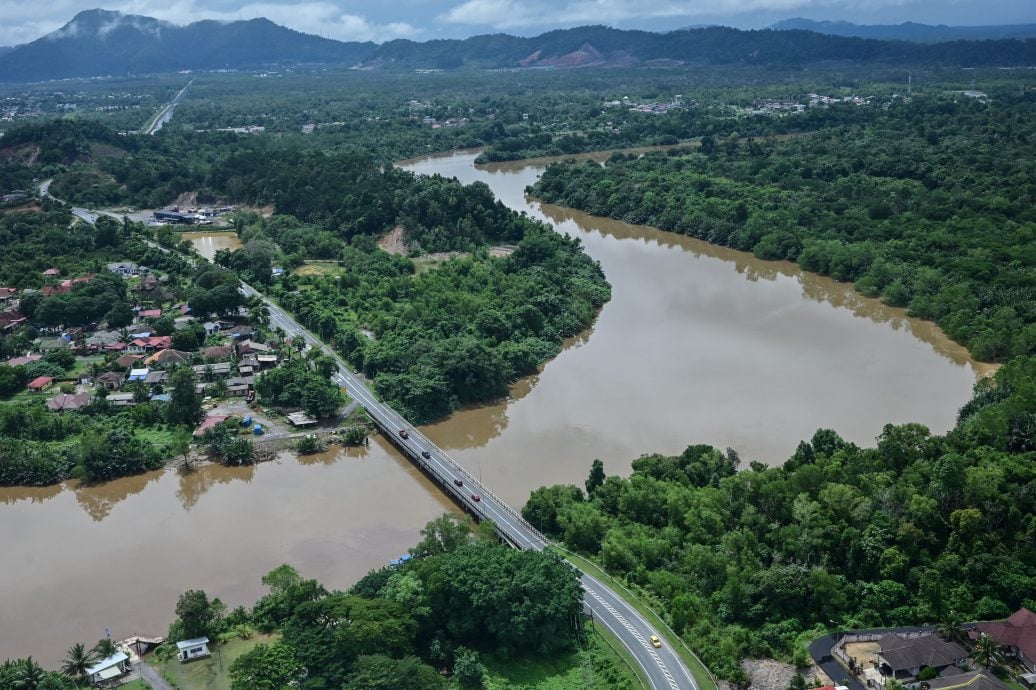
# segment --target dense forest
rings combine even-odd
[[[178,599],[165,646],[160,646],[148,663],[161,664],[176,652],[173,642],[206,636],[215,648],[261,635],[263,641],[235,659],[226,670],[232,690],[277,690],[291,686],[305,690],[475,690],[486,687],[517,687],[509,681],[519,667],[541,687],[578,687],[593,690],[627,690],[638,681],[581,615],[582,592],[576,571],[550,552],[516,551],[499,544],[492,529],[481,525],[475,537],[467,520],[447,514],[428,523],[406,563],[373,571],[345,592],[329,590],[315,580],[305,579],[290,565],[279,566],[261,579],[270,591],[250,608],[229,609],[218,599],[210,599],[203,590],[188,590]],[[83,677],[82,658],[95,658],[103,642],[92,653],[81,643],[70,648],[62,673],[46,672],[29,658],[0,664],[0,690],[23,689],[26,676],[36,677],[36,686],[67,690]],[[594,668],[588,682],[583,666]]]
[[[706,135],[697,149],[683,148],[638,157],[615,154],[606,165],[565,163],[551,166],[531,191],[543,200],[635,223],[647,224],[755,253],[759,258],[796,260],[802,268],[854,283],[860,292],[909,309],[909,314],[936,321],[952,338],[968,346],[977,359],[993,361],[1036,352],[1036,160],[1031,152],[1036,133],[1032,92],[1021,95],[1002,94],[996,101],[935,97],[895,103],[869,124],[836,126],[791,139],[743,141]]]
[[[588,555],[653,599],[713,672],[740,683],[747,680],[739,662],[744,656],[786,658],[803,667],[807,660],[804,642],[832,627],[847,629],[926,623],[958,626],[963,621],[1001,619],[1020,606],[1036,606],[1036,548],[1036,357],[1018,357],[978,384],[973,398],[961,410],[954,430],[938,437],[919,424],[886,425],[874,448],[859,448],[826,429],[820,430],[781,467],[740,466],[736,453],[692,445],[679,456],[644,455],[634,461],[631,477],[606,476],[597,462],[585,486],[552,486],[535,491],[522,511],[527,519],[574,549]]]
[[[332,341],[344,357],[373,380],[375,390],[415,423],[427,422],[449,414],[460,405],[506,396],[508,383],[535,370],[540,363],[556,353],[562,340],[583,330],[611,294],[600,267],[583,253],[578,240],[564,238],[526,219],[524,236],[508,257],[491,257],[484,247],[471,256],[452,259],[431,270],[417,273],[413,260],[381,251],[369,238],[358,237],[340,253],[341,269],[330,275],[288,278],[271,287],[271,293],[311,329]]]

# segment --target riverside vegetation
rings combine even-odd
[[[908,309],[908,314],[937,322],[950,337],[967,346],[978,360],[996,361],[1036,351],[1036,164],[1031,143],[1036,139],[1033,95],[1002,93],[992,102],[936,96],[895,103],[866,123],[838,125],[791,140],[742,142],[706,136],[699,147],[638,156],[614,155],[606,165],[565,163],[552,165],[530,191],[546,201],[631,222],[651,225],[754,253],[758,258],[795,260],[802,268],[853,283],[859,292]]]
[[[1036,606],[1036,549],[1036,357],[1017,357],[977,385],[974,397],[961,409],[956,427],[944,436],[933,435],[921,424],[887,425],[872,449],[845,442],[833,430],[821,429],[779,468],[755,463],[740,469],[737,454],[699,445],[689,446],[680,456],[645,455],[633,461],[631,477],[606,476],[600,461],[595,462],[585,487],[558,485],[534,491],[522,514],[546,533],[591,558],[655,602],[674,628],[716,674],[740,685],[748,682],[739,660],[745,657],[777,657],[804,667],[809,663],[805,643],[829,630],[937,623],[948,630],[965,621],[1002,619],[1021,606]]]
[[[467,520],[446,514],[428,523],[407,564],[373,571],[345,592],[329,590],[315,580],[305,579],[290,565],[279,566],[261,579],[270,591],[250,608],[228,609],[201,590],[187,590],[178,600],[166,644],[155,651],[159,661],[175,654],[174,641],[206,636],[214,646],[263,633],[267,639],[233,661],[227,670],[232,690],[296,688],[311,690],[338,688],[345,690],[442,690],[514,687],[552,689],[626,690],[637,683],[632,673],[581,617],[582,592],[575,569],[549,552],[516,551],[499,544],[490,525],[479,526],[476,539]],[[0,664],[0,690],[39,687],[70,690],[88,665],[72,661],[93,656],[75,644],[61,673],[46,672],[28,658]],[[37,684],[26,687],[24,679],[32,677]]]

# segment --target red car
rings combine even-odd
[[[481,499],[480,495],[474,492],[471,496],[472,500],[478,503]]]
[[[407,439],[409,435],[407,431],[404,429],[400,429],[399,432],[399,436],[404,439]]]
[[[463,480],[461,479],[454,479],[454,482],[456,486],[461,487],[463,486]]]

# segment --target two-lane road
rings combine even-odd
[[[339,369],[332,378],[363,406],[373,420],[409,455],[464,507],[481,518],[492,520],[504,538],[517,548],[543,550],[548,546],[547,540],[513,509],[472,476],[392,408],[378,400],[367,386],[332,349],[298,323],[284,310],[246,284],[241,290],[248,296],[260,296],[269,308],[271,324],[293,338],[302,337],[310,346],[318,348],[336,360]],[[654,648],[649,639],[654,634],[664,639],[663,631],[654,630],[644,617],[608,586],[585,573],[580,573],[584,593],[584,604],[598,622],[608,628],[637,661],[654,690],[699,690],[688,668],[666,640],[661,648]],[[406,439],[399,432],[406,431]]]

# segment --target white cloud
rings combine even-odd
[[[339,40],[380,42],[398,38],[419,36],[423,30],[405,21],[392,20],[378,22],[356,13],[347,11],[338,3],[328,0],[305,0],[299,3],[253,2],[237,5],[223,3],[218,7],[210,0],[117,0],[104,4],[105,9],[157,18],[181,25],[205,19],[224,21],[244,20],[262,17],[296,30]],[[62,27],[78,12],[98,6],[98,0],[54,0],[43,5],[22,0],[0,0],[0,45],[13,45],[30,41]]]

